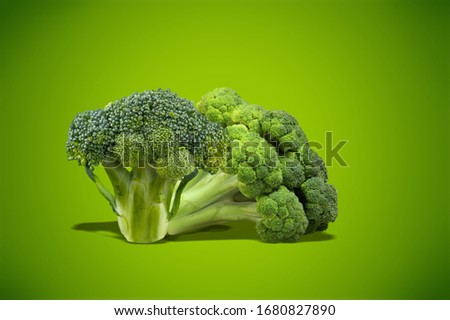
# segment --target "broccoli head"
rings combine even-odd
[[[124,235],[130,242],[153,242],[165,236],[172,198],[177,182],[198,168],[213,172],[218,169],[218,164],[211,163],[210,159],[219,157],[224,139],[224,131],[221,126],[208,120],[194,108],[193,103],[180,97],[168,90],[158,90],[137,93],[109,104],[104,108],[78,114],[72,122],[67,143],[67,152],[70,160],[77,160],[79,164],[85,166],[90,176],[98,186],[103,195],[107,198],[119,218],[119,224]],[[101,164],[105,169],[114,189],[114,196],[107,190],[93,172],[95,167]]]

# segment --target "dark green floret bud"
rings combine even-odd
[[[295,118],[286,112],[278,110],[274,111],[267,111],[262,116],[261,123],[262,133],[267,137],[266,139],[273,144],[280,150],[279,153],[290,151],[295,151],[308,142],[307,139]]]
[[[272,243],[283,242],[297,242],[305,232],[308,225],[308,221],[303,210],[303,207],[294,193],[290,191],[282,185],[278,190],[268,195],[258,198],[257,205],[257,210],[261,217],[256,227],[258,233],[263,241]]]
[[[306,215],[309,221],[309,225],[306,233],[310,233],[314,231],[322,231],[327,229],[329,223],[335,221],[338,213],[337,204],[337,193],[333,185],[327,184],[324,180],[319,177],[315,177],[308,180],[302,184],[300,190],[297,190],[297,194],[304,204]]]

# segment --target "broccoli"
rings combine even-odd
[[[152,243],[171,235],[195,231],[208,226],[233,221],[252,221],[261,240],[265,242],[297,242],[303,234],[327,229],[329,222],[335,221],[337,214],[337,194],[333,186],[328,184],[325,165],[318,155],[309,147],[306,137],[295,118],[283,111],[269,111],[260,106],[247,103],[233,90],[228,88],[218,88],[202,97],[196,105],[168,90],[158,90],[136,93],[109,104],[104,108],[77,114],[70,127],[66,148],[69,160],[76,160],[85,170],[100,192],[108,201],[117,216],[120,229],[127,241],[138,243]],[[113,193],[108,189],[94,172],[98,166],[102,166],[111,182]]]

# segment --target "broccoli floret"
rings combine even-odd
[[[250,131],[261,133],[261,118],[265,110],[261,106],[249,104],[243,100],[233,89],[227,88],[218,88],[203,96],[196,106],[199,111],[204,114],[209,120],[220,124],[225,127],[235,124],[241,124],[247,126]]]
[[[272,243],[283,242],[297,242],[305,232],[308,225],[308,220],[305,215],[303,208],[296,195],[285,187],[281,186],[278,190],[266,196],[259,197],[257,205],[257,211],[261,217],[256,226],[257,232],[263,241]]]
[[[279,156],[280,163],[280,167],[282,171],[283,180],[283,184],[290,190],[292,190],[302,184],[306,179],[305,172],[305,168],[302,164],[297,153],[292,152],[288,152],[283,156]]]
[[[325,181],[319,177],[313,177],[302,184],[300,188],[297,192],[305,208],[306,215],[309,221],[308,227],[305,233],[310,233],[314,231],[322,231],[327,229],[329,222],[334,222],[337,216],[337,193],[334,186],[325,183]]]
[[[328,180],[328,176],[324,161],[318,155],[308,144],[303,145],[298,151],[299,159],[302,164],[303,165],[306,179],[309,179],[314,177],[318,177],[322,178],[325,182]]]
[[[273,111],[267,111],[262,115],[261,124],[262,131],[268,141],[274,144],[281,152],[294,151],[298,149],[302,146],[307,143],[307,139],[301,128],[300,128],[296,119],[288,113],[278,110]]]
[[[270,145],[267,141],[262,138],[256,133],[248,130],[246,126],[242,125],[233,125],[226,128],[228,135],[231,140],[231,173],[238,175],[239,187],[240,191],[246,196],[250,198],[255,198],[263,194],[267,194],[278,188],[283,181],[283,177],[277,153]]]
[[[109,104],[104,108],[78,114],[71,124],[67,146],[68,158],[85,167],[88,175],[95,183],[100,192],[109,202],[117,216],[120,230],[129,242],[148,243],[158,241],[166,236],[195,231],[207,226],[233,221],[253,221],[262,242],[297,242],[304,233],[323,230],[337,217],[337,194],[333,186],[326,183],[327,174],[324,162],[309,146],[305,135],[294,117],[283,111],[269,111],[257,105],[247,104],[233,89],[219,88],[205,95],[196,106],[168,90],[147,91],[134,94]],[[111,181],[113,192],[109,191],[94,173],[96,166],[102,166]]]
[[[233,124],[232,118],[232,114],[238,106],[246,104],[237,93],[233,90],[229,88],[218,88],[208,93],[200,100],[196,106],[199,111],[204,114],[209,120],[220,124],[224,126],[228,125]]]

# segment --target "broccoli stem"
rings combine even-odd
[[[209,226],[231,221],[251,221],[256,222],[261,219],[256,213],[256,202],[246,198],[239,192],[237,176],[220,172],[212,175],[205,171],[193,174],[186,181],[181,188],[177,180],[163,177],[151,166],[135,167],[129,171],[119,163],[103,165],[114,190],[114,197],[93,173],[87,169],[89,175],[97,185],[100,191],[110,202],[117,214],[119,227],[127,241],[135,243],[151,243],[162,239],[168,234],[173,235],[197,230]],[[177,189],[180,189],[179,204],[172,204],[174,210],[171,217],[169,210]]]
[[[117,162],[108,163],[104,162],[103,167],[109,178],[111,182],[114,192],[115,197],[118,198],[125,197],[128,192],[128,187],[131,178],[131,174],[121,163]]]
[[[127,241],[135,243],[150,243],[163,239],[167,233],[169,208],[177,180],[167,179],[158,175],[154,168],[148,166],[132,168],[131,173],[121,165],[104,167],[110,179],[114,189],[116,210],[118,211],[118,221],[120,229]]]
[[[174,235],[191,232],[210,226],[232,221],[248,221],[257,222],[261,219],[256,213],[256,202],[234,202],[231,198],[228,202],[222,199],[216,203],[208,206],[190,214],[175,218],[169,222],[168,231],[167,229],[169,235]]]
[[[205,227],[231,221],[250,221],[257,222],[260,218],[256,211],[256,202],[242,196],[238,188],[238,181],[236,175],[232,175],[221,172],[212,175],[204,171],[201,172],[187,184],[181,196],[179,209],[176,215],[169,221],[168,234],[173,235],[189,232],[201,229]]]
[[[114,195],[107,189],[99,178],[94,174],[93,169],[88,166],[85,167],[87,173],[89,177],[96,185],[98,190],[110,204],[114,212],[118,215],[118,212]]]
[[[220,172],[215,174],[211,174],[205,171],[201,171],[198,175],[189,182],[183,191],[181,196],[179,209],[175,217],[181,217],[185,215],[188,215],[198,210],[206,207],[217,202],[226,200],[227,197],[232,196],[238,193],[238,183],[237,176]]]

